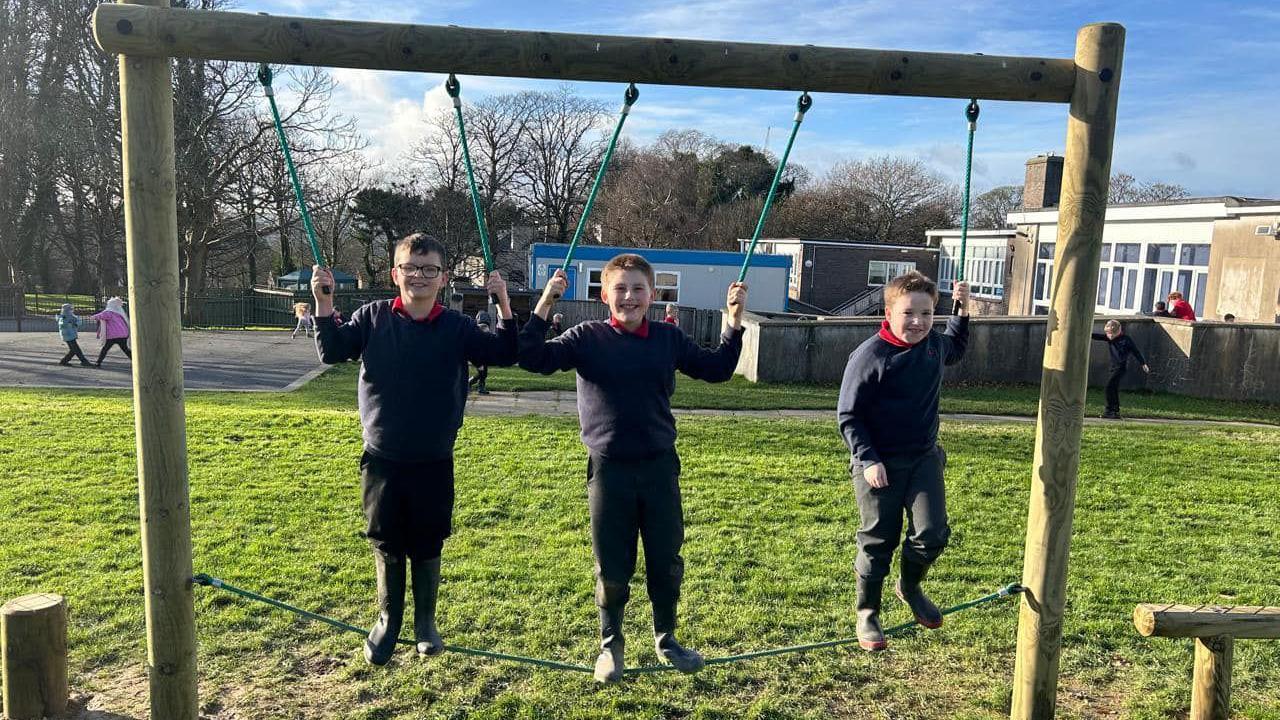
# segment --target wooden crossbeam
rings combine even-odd
[[[716,87],[1069,103],[1077,77],[1073,59],[959,54],[540,32],[354,21],[163,8],[124,4],[101,4],[94,13],[93,28],[97,42],[104,51],[131,56],[190,57],[250,62],[548,79]]]
[[[1199,638],[1225,636],[1243,639],[1280,639],[1280,607],[1191,605],[1171,604],[1140,604],[1135,607],[1134,624],[1139,633],[1148,637],[1194,637]]]

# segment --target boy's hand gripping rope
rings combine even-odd
[[[309,242],[315,264],[322,268],[326,266],[317,239],[313,223],[305,201],[303,191],[291,154],[275,99],[272,84],[273,74],[268,64],[259,64],[257,78],[262,85],[270,106],[277,136],[281,146],[294,193],[299,209],[305,232]],[[323,285],[321,289],[325,295],[331,294],[333,288]]]
[[[339,629],[366,636],[368,630],[345,622],[311,612],[259,594],[230,585],[217,578],[201,573],[191,578],[194,584],[219,589],[290,612],[302,617],[324,623]],[[858,643],[856,636],[807,644],[797,645],[706,659],[706,665],[729,664],[758,658],[809,651]],[[444,651],[526,664],[550,669],[591,674],[595,669],[586,666],[445,644]],[[988,595],[942,610],[943,615],[952,614],[1023,592],[1025,588],[1017,583],[1011,583]],[[675,667],[663,664],[630,668],[625,671],[626,675],[647,674],[674,671]],[[913,620],[884,630],[886,636],[902,635],[919,624]],[[413,645],[415,641],[399,638],[397,644]]]
[[[616,146],[618,138],[632,106],[638,98],[639,94],[638,89],[634,83],[630,83],[624,94],[624,103],[610,141],[596,176],[565,257],[560,269],[567,273],[579,240],[582,234]],[[560,297],[556,295],[552,298],[557,301]]]
[[[486,276],[494,271],[495,266],[490,246],[486,223],[481,207],[468,146],[460,96],[460,83],[452,72],[445,83],[445,88],[452,101],[459,130],[460,142],[469,184],[470,194],[483,254]],[[489,294],[490,303],[496,306],[498,302],[496,295]]]
[[[769,189],[767,196],[738,276],[738,282],[744,282],[754,251],[756,247],[769,211],[773,201],[795,139],[806,112],[812,107],[812,97],[805,91],[797,101],[797,112],[795,116],[793,128]]]

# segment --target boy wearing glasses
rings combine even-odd
[[[670,405],[677,370],[692,378],[719,383],[731,379],[742,347],[741,316],[748,296],[745,284],[734,282],[728,288],[726,316],[729,324],[715,350],[701,348],[671,323],[650,323],[646,316],[654,295],[654,270],[640,255],[624,254],[614,257],[602,270],[601,299],[611,308],[609,321],[583,322],[546,341],[547,317],[556,299],[566,291],[567,275],[557,269],[520,336],[520,366],[542,374],[577,369],[577,401],[582,439],[588,450],[587,487],[602,647],[593,671],[597,682],[620,682],[624,672],[623,614],[637,560],[637,535],[644,545],[648,595],[652,605],[655,643],[657,654],[682,672],[696,672],[705,665],[701,655],[676,641],[676,607],[685,567],[680,552],[684,536],[679,480],[680,461],[675,449],[676,428]]]
[[[450,534],[454,496],[453,447],[461,424],[468,388],[468,364],[510,366],[516,361],[517,337],[505,282],[496,271],[489,276],[486,290],[497,299],[500,316],[497,334],[482,332],[471,318],[442,306],[437,299],[448,280],[443,246],[430,236],[419,232],[397,242],[391,274],[400,296],[363,305],[342,326],[333,323],[333,277],[329,269],[313,266],[312,292],[316,302],[317,346],[321,361],[328,364],[361,359],[358,400],[365,447],[360,464],[367,537],[373,549],[376,566],[379,615],[364,644],[364,656],[370,664],[385,665],[392,656],[402,623],[408,558],[411,562],[414,600],[414,631],[418,655],[438,655],[445,646],[434,624],[443,543]]]

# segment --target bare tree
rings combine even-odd
[[[1112,176],[1109,187],[1108,204],[1157,202],[1161,202],[1185,198],[1190,195],[1189,191],[1181,185],[1154,181],[1150,182],[1140,181],[1129,173],[1121,172]]]
[[[604,103],[579,97],[566,85],[553,92],[528,93],[529,117],[524,146],[525,165],[516,179],[513,195],[545,220],[558,242],[568,241],[571,226],[575,224],[607,144],[602,134],[606,111]]]
[[[1007,185],[996,187],[972,199],[970,227],[976,229],[1002,229],[1011,227],[1007,218],[1009,214],[1022,206],[1023,187],[1018,185]]]
[[[872,239],[881,242],[918,242],[919,222],[907,222],[908,217],[926,212],[935,217],[942,215],[931,210],[952,207],[958,194],[956,188],[918,160],[888,156],[880,156],[861,161],[846,162],[835,166],[828,176],[828,182],[850,188],[865,202],[869,212],[869,228]]]

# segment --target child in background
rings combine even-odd
[[[118,346],[131,361],[131,352],[127,343],[130,332],[128,318],[124,311],[121,297],[112,297],[107,301],[105,310],[90,317],[99,322],[97,336],[104,340],[95,366],[100,368],[111,346]]]
[[[486,388],[486,383],[488,372],[488,365],[476,364],[477,374],[468,380],[468,386],[477,386],[477,393],[481,395],[485,395],[489,394]],[[491,317],[488,312],[483,310],[478,312],[475,318],[478,328],[482,331],[487,333],[492,332],[491,327]]]
[[[959,308],[942,334],[932,330],[938,295],[935,283],[914,270],[884,285],[885,319],[878,332],[851,352],[844,374],[837,406],[839,428],[851,453],[850,467],[862,524],[857,532],[856,631],[860,647],[871,652],[888,647],[879,619],[883,581],[890,571],[894,551],[901,538],[904,512],[908,523],[902,546],[900,576],[895,588],[897,596],[909,606],[917,622],[929,629],[941,627],[944,616],[920,587],[926,573],[946,547],[950,536],[944,493],[945,452],[938,443],[940,393],[944,368],[961,360],[968,341],[967,283],[957,282],[952,295]]]
[[[555,313],[554,315],[548,331],[549,337],[556,337],[564,332],[564,318],[562,313]]]
[[[1151,314],[1155,317],[1172,317],[1172,314],[1168,311],[1166,302],[1162,301],[1155,302],[1155,311]]]
[[[68,351],[61,359],[59,364],[67,366],[73,356],[79,359],[81,366],[86,367],[92,366],[78,346],[78,332],[81,322],[80,318],[74,313],[73,307],[70,303],[66,303],[61,306],[61,312],[55,316],[61,339],[68,345]]]
[[[1193,322],[1197,320],[1195,312],[1191,305],[1185,300],[1183,294],[1179,291],[1173,291],[1168,294],[1167,299],[1169,303],[1171,315],[1176,318]]]
[[[303,330],[308,338],[313,337],[315,326],[309,303],[303,302],[299,302],[294,305],[295,315],[297,319],[297,323],[291,335],[291,339],[296,339],[297,334]]]
[[[1131,338],[1124,334],[1120,323],[1115,320],[1108,320],[1104,326],[1104,333],[1092,333],[1092,339],[1108,342],[1110,357],[1110,373],[1106,389],[1106,407],[1101,417],[1105,419],[1121,419],[1119,412],[1119,385],[1126,371],[1128,358],[1133,355],[1145,373],[1151,372],[1144,358]]]
[[[664,322],[672,324],[679,327],[679,319],[678,306],[674,303],[668,303],[665,308]]]

